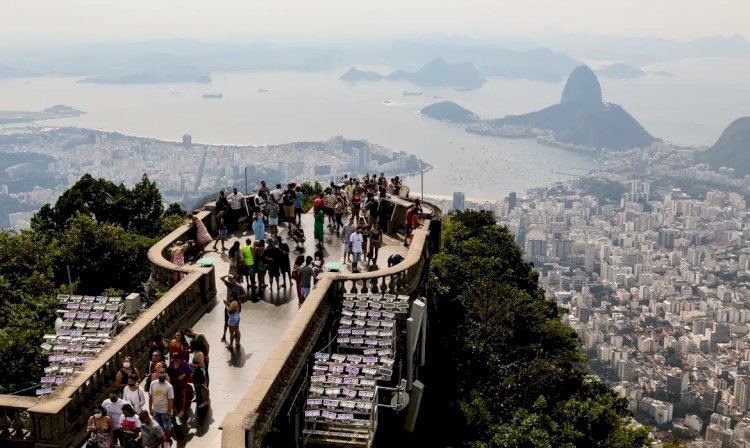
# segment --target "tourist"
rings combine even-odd
[[[352,214],[356,220],[359,216],[362,200],[361,192],[359,188],[356,188],[351,198],[352,210]]]
[[[295,250],[298,251],[304,250],[304,243],[306,240],[303,229],[299,225],[292,224],[292,229],[291,231],[292,239],[296,244]]]
[[[298,185],[295,189],[294,209],[295,215],[295,220],[297,221],[297,225],[301,227],[301,218],[303,210],[302,205],[303,194],[300,187]]]
[[[226,251],[225,246],[225,241],[228,234],[225,221],[225,212],[223,211],[218,213],[216,218],[217,220],[217,237],[215,241],[213,246],[213,250],[216,250],[217,244],[221,241],[222,248],[222,252]]]
[[[345,227],[344,226],[342,221],[343,219],[344,209],[344,205],[342,197],[336,197],[335,204],[333,208],[335,220],[335,230],[339,235],[341,228]]]
[[[227,199],[229,204],[228,229],[229,232],[235,232],[238,228],[238,222],[241,212],[242,205],[244,198],[243,194],[239,194],[237,188],[233,188],[233,194],[228,195]]]
[[[349,218],[348,225],[344,226],[343,232],[344,254],[344,263],[348,262],[351,254],[351,237],[356,231],[356,227],[354,224],[354,218],[353,216]]]
[[[379,250],[382,244],[382,233],[379,225],[376,221],[371,228],[370,233],[370,242],[368,254],[368,260],[377,265]]]
[[[118,392],[113,389],[110,393],[109,399],[105,399],[102,403],[102,407],[110,418],[112,422],[113,434],[113,443],[116,442],[122,445],[122,433],[120,429],[120,417],[122,414],[122,409],[124,405],[128,404],[126,401],[119,397]]]
[[[139,371],[133,366],[132,359],[129,355],[123,358],[122,368],[116,373],[115,389],[122,397],[122,391],[127,385],[128,379],[131,374],[135,374],[137,378],[139,375]]]
[[[256,210],[253,214],[252,219],[253,220],[252,227],[253,232],[255,236],[255,241],[264,240],[265,238],[265,225],[264,220],[265,218],[263,214],[260,210]]]
[[[104,408],[98,405],[94,407],[93,415],[88,419],[87,430],[90,434],[90,438],[96,442],[98,448],[112,448],[114,445],[114,432],[112,419],[106,414]]]
[[[171,419],[174,412],[174,388],[167,380],[167,375],[166,368],[158,373],[158,380],[151,382],[149,393],[149,412],[163,429],[168,443],[170,443],[171,435]]]
[[[158,334],[154,336],[154,337],[150,347],[149,352],[153,353],[153,351],[158,351],[161,356],[161,360],[166,360],[166,355],[168,351],[168,345],[162,334]]]
[[[370,228],[367,223],[364,217],[359,217],[359,228],[361,229],[362,243],[362,247],[361,254],[362,252],[361,260],[366,267],[368,261],[364,259],[368,251],[369,235]]]
[[[407,209],[405,221],[405,233],[406,231],[404,242],[404,247],[409,247],[409,243],[411,240],[410,236],[412,231],[412,217],[416,209],[414,204]]]
[[[284,218],[283,220],[291,224],[295,221],[295,192],[293,188],[292,184],[288,184],[287,188],[284,192],[282,197],[282,201],[284,213]]]
[[[241,308],[239,297],[236,293],[231,293],[229,300],[224,300],[225,308],[228,314],[228,322],[230,338],[227,348],[232,350],[233,344],[238,348],[240,347],[240,341],[241,333],[239,328]]]
[[[229,202],[226,196],[225,190],[221,189],[219,196],[216,201],[215,206],[215,210],[217,215],[222,212],[227,213],[230,207]]]
[[[314,233],[314,237],[318,246],[318,247],[322,248],[324,244],[324,224],[325,220],[324,213],[322,207],[319,207],[315,213]]]
[[[141,422],[141,444],[143,448],[158,448],[167,442],[164,432],[159,424],[152,419],[148,411],[141,411],[139,414],[139,418]]]
[[[278,233],[278,229],[280,208],[273,196],[271,196],[269,205],[268,206],[269,233],[274,237],[276,237]]]
[[[315,215],[319,211],[325,208],[326,206],[325,194],[323,192],[319,193],[317,198],[313,201],[313,212]]]
[[[305,264],[300,270],[300,307],[308,295],[312,286],[312,282],[314,275],[314,271],[312,266],[313,258],[308,255],[305,260]]]
[[[412,212],[411,219],[411,230],[409,236],[409,244],[410,246],[413,239],[414,234],[414,230],[418,229],[420,225],[420,216],[418,206],[419,205],[415,204],[413,214]]]
[[[352,273],[359,273],[357,265],[361,258],[362,250],[363,238],[361,232],[361,227],[357,227],[355,233],[351,235],[350,239],[351,243],[352,263]]]
[[[395,192],[395,179],[393,178],[391,178],[388,183],[386,187],[386,192],[388,196],[393,196]]]
[[[183,245],[182,241],[176,241],[173,246],[169,249],[170,257],[170,261],[174,264],[179,267],[184,266],[185,262],[185,252],[187,248],[187,245]],[[186,273],[178,270],[173,270],[172,275],[173,281],[176,283],[186,276]]]
[[[245,277],[246,285],[248,289],[252,288],[253,290],[256,288],[255,273],[255,265],[254,250],[252,241],[249,237],[246,241],[246,245],[242,249],[242,253],[244,261],[244,270],[239,274]]]
[[[275,189],[271,191],[269,199],[276,203],[279,208],[278,217],[280,222],[284,222],[285,212],[282,207],[282,200],[284,192],[281,188],[281,184],[277,183]],[[270,217],[270,211],[269,214]]]
[[[255,265],[255,271],[257,274],[258,287],[261,289],[265,289],[266,285],[265,278],[267,267],[265,257],[265,248],[266,250],[265,241],[262,239],[256,240],[253,244],[253,253]]]
[[[305,260],[305,255],[298,255],[294,263],[291,274],[291,279],[295,281],[298,301],[300,302],[300,306],[304,298],[302,297],[301,282],[301,270],[304,264]]]
[[[192,380],[191,370],[188,361],[179,358],[176,353],[172,353],[168,364],[167,371],[171,383],[174,389],[174,408],[177,414],[177,417],[182,418],[186,412],[192,399],[191,395],[192,390],[189,384]]]
[[[184,256],[185,262],[194,262],[200,258],[202,250],[195,242],[194,240],[188,240],[186,248],[184,252]]]
[[[261,180],[261,185],[258,190],[256,196],[261,198],[263,203],[267,203],[269,198],[270,193],[270,189],[267,187],[266,182],[265,180]]]
[[[367,212],[368,225],[372,226],[376,221],[378,217],[378,213],[380,204],[379,200],[375,199],[374,195],[370,192],[367,197],[367,200],[365,204],[366,214]]]
[[[219,278],[225,284],[227,293],[226,300],[228,301],[234,293],[241,301],[247,300],[247,293],[243,287],[237,282],[237,278],[233,275],[230,274]],[[226,334],[229,327],[228,320],[229,322],[229,313],[225,306],[224,327],[221,342],[226,342]]]
[[[244,273],[244,260],[242,252],[239,241],[235,241],[232,246],[228,251],[229,263],[229,274],[238,277],[240,276],[240,272],[243,271]]]
[[[198,383],[202,384],[206,383],[207,372],[206,355],[207,350],[204,343],[198,340],[192,340],[190,344],[193,355],[189,365],[192,371],[192,378],[197,388]]]
[[[314,253],[313,260],[313,267],[314,275],[313,277],[316,282],[319,275],[323,271],[323,267],[325,263],[323,251],[319,250]]]
[[[291,268],[289,256],[290,252],[289,246],[285,243],[283,239],[279,238],[277,241],[277,246],[278,250],[277,255],[278,259],[277,262],[283,282],[282,288],[287,288],[287,277],[289,278],[289,282],[291,285]]]
[[[122,437],[121,446],[124,448],[138,447],[139,445],[137,440],[140,433],[141,421],[130,404],[125,404],[122,408],[122,412],[119,421]]]
[[[264,197],[258,194],[256,194],[253,199],[253,208],[254,212],[257,212],[263,214],[265,211],[266,206],[267,202]]]
[[[181,330],[176,330],[174,338],[170,341],[169,348],[170,360],[175,357],[179,358],[180,360],[187,361],[189,358],[189,347],[186,339]]]
[[[331,187],[326,189],[326,199],[325,203],[326,205],[324,211],[328,219],[328,228],[333,230],[335,222],[334,211],[334,207],[336,203],[336,196],[331,185]]]
[[[275,278],[277,286],[277,291],[281,289],[279,278],[280,277],[279,254],[279,250],[274,239],[270,239],[264,254],[264,258],[269,278],[269,290],[273,291],[273,284]]]
[[[144,391],[139,386],[137,382],[138,376],[131,374],[128,378],[127,387],[123,391],[123,399],[133,407],[136,412],[140,412],[146,404]]]

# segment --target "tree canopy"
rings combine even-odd
[[[628,425],[630,416],[626,402],[585,371],[576,333],[561,322],[561,311],[555,303],[545,299],[531,264],[523,262],[521,252],[507,228],[498,226],[490,212],[451,212],[443,222],[442,251],[433,257],[430,287],[434,290],[436,309],[431,316],[430,346],[437,347],[428,356],[432,378],[428,379],[434,385],[428,408],[444,410],[438,414],[428,410],[429,433],[424,436],[441,446],[456,445],[471,447],[602,447],[633,448],[646,446],[649,436],[647,428],[633,429]],[[435,431],[434,428],[450,428],[450,431]]]
[[[7,393],[32,386],[42,375],[45,362],[39,347],[45,332],[53,332],[57,306],[56,295],[60,293],[99,295],[106,291],[138,292],[142,282],[148,279],[151,270],[146,251],[160,238],[186,221],[178,206],[169,206],[170,215],[164,212],[161,194],[155,184],[145,177],[132,189],[86,175],[60,197],[54,205],[47,204],[34,216],[32,229],[19,232],[0,231],[0,358],[9,361],[0,364],[0,393]]]

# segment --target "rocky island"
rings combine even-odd
[[[60,118],[75,117],[86,113],[68,106],[62,105],[55,105],[55,106],[47,108],[42,111],[0,111],[0,124],[21,123],[29,123],[37,121]]]
[[[436,103],[423,108],[420,112],[423,115],[443,121],[454,123],[471,123],[479,121],[480,119],[477,115],[455,103],[450,101],[444,101],[442,102]]]
[[[734,168],[736,173],[741,176],[750,174],[750,117],[741,117],[730,124],[724,131],[716,143],[710,148],[698,156],[697,160],[707,163],[715,169],[722,167]]]
[[[500,119],[484,121],[467,129],[471,132],[502,137],[542,137],[542,142],[585,149],[626,149],[640,147],[645,147],[658,140],[650,134],[629,114],[619,105],[603,102],[601,87],[594,72],[588,66],[578,66],[570,75],[563,91],[560,103],[538,111],[522,115],[510,116]]]
[[[354,66],[338,79],[349,82],[385,80],[396,81],[408,81],[420,86],[432,87],[443,86],[452,86],[463,90],[477,89],[483,86],[487,80],[476,68],[473,64],[468,62],[458,63],[450,63],[439,57],[430,61],[416,72],[411,72],[399,70],[385,76],[373,71],[361,71]]]
[[[636,79],[645,76],[646,72],[640,68],[626,63],[613,63],[615,64],[606,65],[599,68],[596,73],[600,76],[616,79]]]

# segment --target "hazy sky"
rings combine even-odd
[[[208,38],[247,37],[287,37],[295,39],[314,37],[388,36],[392,37],[411,36],[432,32],[457,33],[480,37],[582,32],[613,35],[649,35],[686,38],[716,34],[742,34],[749,39],[750,0],[744,0],[115,0],[0,0],[0,39],[6,43],[53,39],[57,41],[103,39],[109,40],[182,37]]]

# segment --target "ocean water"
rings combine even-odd
[[[75,78],[24,78],[0,80],[0,110],[36,110],[62,103],[87,112],[80,117],[43,121],[42,125],[76,126],[168,140],[181,140],[183,134],[191,134],[195,143],[252,145],[275,144],[304,140],[324,140],[334,135],[368,140],[387,147],[412,153],[431,164],[434,169],[424,174],[424,191],[440,195],[462,190],[467,196],[499,200],[511,191],[520,192],[596,168],[596,164],[581,155],[539,145],[533,140],[499,139],[468,134],[459,126],[422,117],[418,111],[427,104],[451,99],[487,119],[531,111],[558,102],[564,83],[542,83],[519,80],[492,79],[481,89],[462,93],[449,88],[422,88],[406,83],[384,81],[349,84],[337,80],[346,68],[322,73],[272,72],[214,73],[212,84],[104,85],[77,83]],[[637,80],[601,80],[605,100],[621,104],[654,135],[685,145],[711,145],[734,118],[750,114],[750,85],[745,80],[750,70],[750,60],[702,60],[653,65],[649,70],[672,72],[674,77],[650,75]],[[203,99],[205,93],[223,93],[223,99]],[[423,91],[423,96],[403,96],[404,91]],[[421,180],[418,176],[408,180],[416,191]]]

